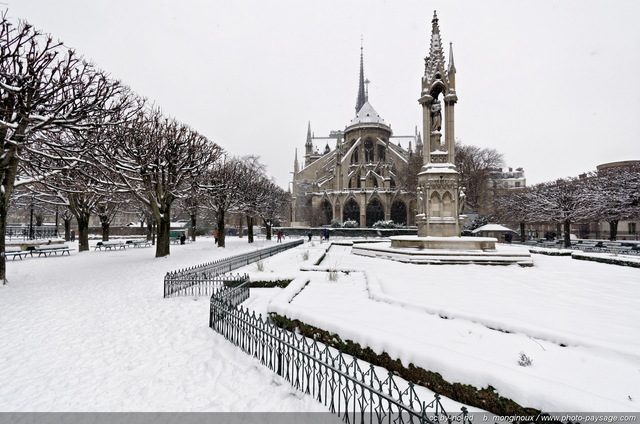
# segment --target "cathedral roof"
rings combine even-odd
[[[367,100],[350,123],[350,126],[361,124],[365,124],[372,123],[379,124],[387,126],[383,119],[379,115]]]

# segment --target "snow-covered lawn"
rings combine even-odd
[[[254,289],[245,305],[263,314],[272,310],[340,334],[343,339],[350,339],[441,374],[446,379],[485,387],[490,384],[500,393],[524,405],[550,411],[639,411],[640,403],[640,269],[537,255],[531,268],[462,265],[442,266],[412,265],[351,255],[349,246],[332,246],[320,266],[313,266],[329,245],[315,241],[263,261],[263,272],[254,263],[238,271],[250,273],[252,280],[294,279],[287,289]],[[208,298],[161,298],[164,273],[276,243],[260,241],[248,246],[246,239],[228,238],[228,248],[218,250],[208,238],[183,246],[173,246],[170,257],[155,259],[153,248],[74,253],[69,257],[30,258],[8,262],[9,285],[0,287],[0,411],[326,411],[324,406],[294,391],[288,384],[208,328]],[[527,368],[517,365],[522,352],[534,361]],[[333,282],[326,270],[349,270]]]
[[[327,411],[323,406],[297,392],[287,383],[208,328],[208,299],[179,298],[163,299],[163,278],[166,272],[263,247],[260,242],[250,247],[245,239],[229,238],[227,249],[216,249],[212,239],[200,239],[194,244],[171,246],[171,256],[154,259],[154,248],[145,248],[109,251],[72,252],[71,256],[36,257],[8,262],[9,284],[0,288],[0,411]]]
[[[501,395],[515,400],[523,405],[549,411],[639,411],[640,405],[640,269],[574,260],[569,257],[534,256],[535,266],[531,268],[465,265],[424,266],[369,258],[350,254],[350,247],[332,246],[318,268],[306,264],[307,273],[299,278],[303,283],[290,285],[289,294],[276,297],[267,308],[271,310],[339,334],[344,339],[350,339],[401,359],[405,365],[412,363],[442,374],[448,381],[472,384],[478,387],[494,386]],[[322,270],[349,270],[333,282]],[[532,360],[532,365],[524,367],[517,364],[523,353]],[[307,245],[306,250],[325,249],[327,244]],[[283,269],[280,263],[274,270],[281,273]],[[301,262],[299,256],[290,263]]]

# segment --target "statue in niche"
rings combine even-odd
[[[432,104],[430,108],[431,112],[431,132],[439,132],[441,129],[441,105],[439,101],[437,101]]]
[[[462,188],[459,189],[458,209],[458,214],[461,215],[463,214],[464,209],[466,202],[466,196]]]

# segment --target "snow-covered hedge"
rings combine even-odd
[[[635,267],[640,268],[640,257],[628,257],[616,256],[612,254],[593,254],[577,252],[572,253],[572,259],[591,261],[610,264],[626,266]]]
[[[470,385],[459,383],[451,383],[445,380],[440,373],[426,370],[411,363],[405,366],[400,359],[393,359],[387,352],[377,353],[368,346],[364,347],[358,343],[351,340],[343,340],[339,335],[305,323],[297,319],[292,319],[274,312],[269,312],[268,315],[274,324],[289,331],[295,332],[334,348],[342,352],[375,365],[382,367],[410,382],[421,385],[451,399],[459,401],[468,405],[476,406],[495,414],[515,416],[532,415],[540,414],[540,411],[522,406],[510,399],[500,396],[496,390],[490,386],[480,389]]]
[[[374,229],[375,228],[401,228],[404,226],[395,223],[395,222],[391,220],[387,221],[382,220],[384,221],[378,221],[373,224]]]
[[[342,225],[343,228],[358,228],[358,226],[359,226],[357,222],[353,220],[346,220]]]

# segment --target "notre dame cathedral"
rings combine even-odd
[[[355,221],[359,227],[371,227],[375,222],[384,220],[411,226],[415,225],[417,192],[417,175],[423,163],[422,155],[423,143],[416,127],[414,135],[400,136],[394,135],[390,127],[377,112],[369,101],[364,74],[363,54],[361,47],[359,81],[355,116],[342,131],[333,131],[326,137],[316,137],[311,130],[310,123],[307,132],[303,161],[299,164],[297,149],[294,163],[291,226],[316,226],[329,224],[333,220],[340,222]]]

